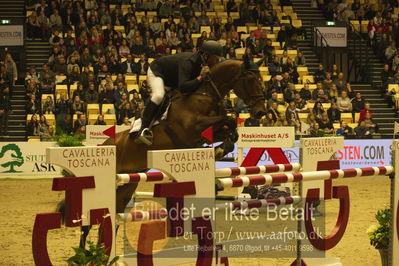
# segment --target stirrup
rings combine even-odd
[[[136,138],[135,142],[138,143],[143,143],[147,145],[152,145],[153,141],[153,132],[148,128],[146,128],[142,130],[140,135]]]

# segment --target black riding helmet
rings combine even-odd
[[[214,55],[219,57],[222,56],[222,51],[223,51],[222,47],[218,42],[211,40],[204,42],[200,50],[202,53],[206,53],[210,55],[210,56]]]

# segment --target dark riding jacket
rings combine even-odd
[[[202,61],[201,57],[199,53],[183,52],[185,53],[176,54],[162,57],[154,61],[150,64],[150,68],[154,74],[154,75],[162,78],[166,87],[177,88],[183,93],[188,92],[193,92],[201,85],[202,81],[201,81],[196,78],[200,75],[201,69]]]

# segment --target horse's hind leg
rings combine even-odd
[[[89,225],[87,226],[82,226],[81,228],[81,232],[80,243],[79,247],[83,249],[85,248],[86,240],[91,228],[91,226]]]
[[[138,185],[138,183],[128,183],[130,184],[126,184],[117,188],[116,195],[116,212],[119,213],[124,213],[125,209],[127,205],[131,199]]]

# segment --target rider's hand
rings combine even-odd
[[[209,66],[203,66],[201,70],[200,76],[201,74],[202,78],[205,78],[207,73],[211,72],[210,71]]]

